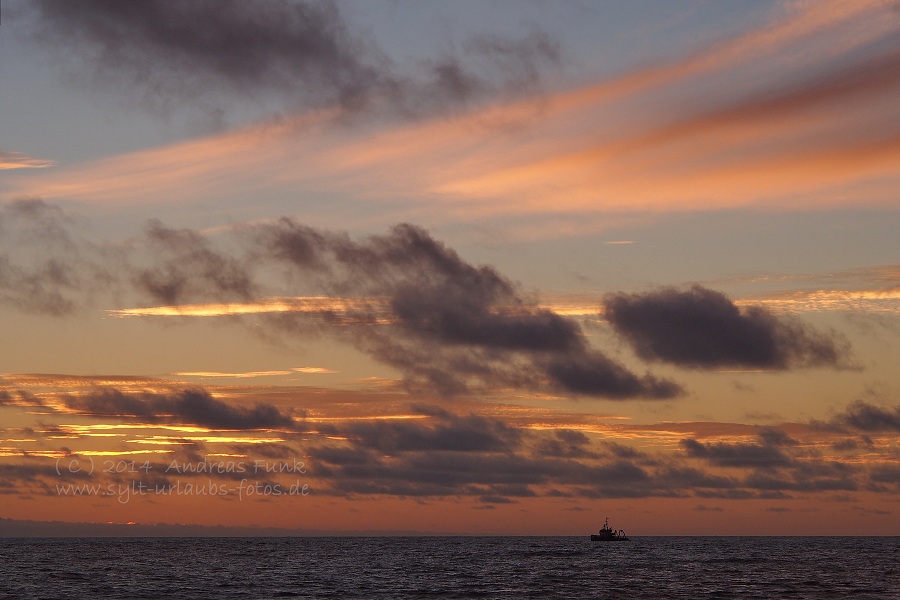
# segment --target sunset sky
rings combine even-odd
[[[386,533],[589,535],[605,518],[631,535],[900,535],[900,1],[489,1],[364,0],[325,2],[5,0],[0,15],[0,532],[130,523],[144,533],[161,523],[187,532]]]

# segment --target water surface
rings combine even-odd
[[[131,599],[182,598],[213,599],[242,598],[672,598],[889,598],[900,599],[900,537],[649,537],[611,543],[591,542],[585,537],[317,537],[308,538],[130,538],[0,539],[0,598],[30,599],[73,598]]]

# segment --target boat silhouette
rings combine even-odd
[[[609,526],[607,517],[602,528],[600,529],[598,534],[591,534],[591,541],[629,541],[625,534],[624,530],[614,530]]]

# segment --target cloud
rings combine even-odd
[[[44,405],[43,401],[38,397],[26,390],[9,390],[0,388],[0,406],[38,407]]]
[[[900,406],[894,407],[881,407],[862,401],[856,401],[848,406],[845,410],[832,419],[831,424],[841,427],[847,427],[870,433],[879,432],[900,432]]]
[[[177,376],[188,377],[213,378],[229,378],[242,379],[266,377],[281,376],[291,374],[292,371],[280,370],[272,370],[268,371],[258,371],[234,373],[218,372],[178,372],[173,374]]]
[[[423,59],[415,69],[363,58],[351,59],[349,73],[376,73],[358,86],[371,105],[390,105],[393,113],[420,115],[420,120],[381,119],[378,126],[348,130],[343,108],[296,112],[275,123],[270,120],[224,134],[93,162],[14,181],[13,193],[116,203],[210,202],[224,208],[243,207],[249,195],[292,204],[298,212],[322,210],[313,202],[297,200],[338,193],[356,206],[382,201],[376,213],[388,223],[407,218],[411,210],[436,222],[502,219],[515,214],[521,235],[546,237],[609,227],[609,212],[640,213],[743,208],[821,210],[826,207],[892,208],[900,147],[896,102],[898,53],[895,36],[897,16],[887,2],[807,3],[773,9],[771,22],[711,45],[699,41],[694,53],[668,58],[604,82],[550,94],[537,93],[530,82],[556,60],[555,44],[538,30],[514,39],[480,34],[462,44],[459,56]],[[230,79],[206,61],[170,64],[144,49],[137,37],[122,34],[122,44],[137,56],[147,56],[149,79],[162,70],[181,86],[211,78],[219,84],[210,102],[219,103]],[[264,11],[225,1],[212,31],[232,31],[242,41],[243,13],[291,12],[307,5],[283,3]],[[40,21],[60,36],[70,37],[71,22],[48,15],[73,8],[58,0]],[[360,41],[337,11],[328,18],[344,25],[317,34],[334,33],[335,47]],[[202,3],[147,3],[146,12],[199,12]],[[281,92],[279,86],[244,86],[286,96],[305,88],[302,82]],[[93,43],[70,41],[59,46],[76,58]],[[110,29],[129,32],[128,20],[110,15]],[[321,94],[340,102],[340,77]],[[277,34],[264,43],[280,65]],[[499,99],[507,88],[523,89],[525,96]],[[287,69],[271,76],[277,80],[305,75]],[[281,37],[299,35],[287,19]],[[196,41],[172,47],[189,55]],[[433,105],[456,107],[453,119]],[[127,87],[146,97],[142,81]],[[484,125],[512,122],[528,125],[514,128]],[[327,13],[328,4],[315,4],[309,11]],[[493,97],[496,102],[479,104],[476,98]]]
[[[900,490],[900,466],[893,464],[883,464],[873,468],[870,474],[870,479],[877,489],[883,489],[884,485],[893,486],[894,490]]]
[[[55,165],[52,161],[33,158],[18,152],[13,152],[0,150],[0,170],[28,169],[45,168]]]
[[[550,310],[490,266],[471,264],[419,227],[402,223],[385,234],[354,240],[348,234],[305,226],[291,219],[239,227],[229,232],[211,235],[188,229],[173,229],[152,220],[141,235],[124,242],[99,244],[80,237],[77,220],[42,200],[23,200],[0,207],[0,229],[6,232],[0,250],[0,301],[27,311],[63,317],[89,305],[101,294],[134,299],[138,304],[175,303],[190,300],[241,300],[248,304],[296,283],[322,294],[301,312],[285,300],[285,314],[263,315],[263,323],[281,336],[314,331],[330,333],[402,372],[410,389],[437,391],[445,395],[457,395],[480,389],[504,387],[613,398],[671,398],[682,391],[673,381],[634,373],[587,342],[578,321]],[[733,367],[771,369],[849,366],[849,347],[834,333],[821,333],[788,318],[778,317],[757,306],[739,307],[720,293],[697,286],[686,291],[668,289],[646,294],[615,294],[606,298],[605,315],[615,329],[632,344],[639,357],[695,368]],[[285,275],[281,282],[270,278],[273,273]]]
[[[352,422],[333,431],[353,440],[357,445],[389,455],[413,451],[491,452],[510,452],[521,446],[523,436],[522,431],[507,425],[502,421],[477,415],[458,416],[436,407],[421,406],[414,407],[413,414],[429,415],[432,422],[427,425],[408,421],[389,421],[381,420]],[[320,429],[324,433],[329,433],[330,429]]]
[[[359,417],[304,421],[303,437],[293,436],[287,445],[281,439],[211,436],[203,441],[224,443],[227,450],[275,464],[290,464],[290,457],[302,457],[310,483],[318,494],[355,498],[381,495],[420,498],[457,498],[475,502],[514,503],[530,497],[601,498],[790,498],[792,494],[861,490],[879,494],[896,493],[898,469],[893,468],[894,450],[889,443],[870,446],[837,459],[823,455],[834,432],[798,424],[775,428],[716,423],[661,423],[654,425],[628,425],[586,430],[550,429],[542,413],[524,421],[517,415],[509,418],[509,406],[479,405],[505,417],[465,412],[454,413],[442,407],[422,404],[399,408],[405,419]],[[84,385],[77,393],[46,393],[47,403],[97,418],[124,420],[126,424],[82,430],[83,434],[153,427],[150,423],[171,423],[171,435],[149,437],[177,445],[175,458],[184,464],[206,462],[198,437],[179,433],[177,424],[205,427],[301,430],[280,420],[289,415],[270,406],[263,412],[214,399],[205,391],[173,389],[164,392],[122,391],[115,385],[99,389]],[[32,471],[24,468],[21,473],[7,472],[9,490],[37,489]],[[717,438],[713,441],[685,437],[678,452],[670,452],[670,437],[681,430]],[[62,429],[42,428],[53,437],[72,432],[73,425]],[[665,442],[653,448],[653,431],[659,432]],[[23,437],[21,431],[7,429],[6,437]],[[48,461],[35,455],[22,460]],[[201,397],[199,403],[189,398],[192,392]],[[565,421],[578,428],[579,419]],[[187,472],[186,478],[204,474]],[[396,399],[389,401],[397,412]],[[355,399],[360,407],[369,403]]]
[[[900,85],[900,56],[893,31],[898,17],[886,2],[861,2],[826,6],[798,4],[792,14],[780,14],[761,27],[696,51],[584,88],[562,92],[548,100],[540,137],[531,132],[506,148],[502,157],[487,156],[482,170],[475,161],[465,162],[447,178],[436,173],[440,193],[472,199],[491,199],[487,213],[554,215],[566,211],[576,220],[601,210],[650,211],[707,210],[711,207],[820,208],[826,203],[846,204],[839,191],[867,182],[866,194],[855,194],[853,204],[890,205],[892,195],[878,180],[896,182],[898,149],[897,108],[891,99]],[[591,120],[590,134],[560,134],[564,127]]]
[[[742,310],[723,294],[700,286],[694,286],[685,291],[670,288],[644,294],[611,294],[605,300],[605,316],[618,333],[630,343],[638,355],[647,360],[667,361],[680,366],[701,369],[728,367],[740,367],[781,370],[799,367],[847,367],[849,351],[848,344],[834,333],[826,334],[815,331],[799,322],[785,317],[779,318],[761,307],[746,307]]]
[[[736,480],[730,493],[741,493],[754,490],[758,493],[783,493],[787,491],[798,491],[809,492],[859,489],[863,480],[870,476],[867,467],[854,462],[843,462],[821,458],[815,454],[803,451],[800,443],[781,430],[765,428],[758,433],[759,443],[733,442],[722,442],[706,443],[691,438],[682,440],[681,445],[688,457],[700,459],[716,467],[744,469],[750,470],[743,480]]]
[[[160,1],[124,3],[89,0],[75,4],[58,0],[43,0],[34,4],[38,16],[37,39],[61,50],[61,58],[69,57],[69,69],[94,68],[93,77],[138,91],[157,107],[223,93],[256,96],[272,91],[316,104],[336,102],[351,105],[381,83],[383,56],[349,29],[334,2],[281,2],[256,6],[234,0],[217,1],[191,0],[175,3]]]
[[[66,316],[75,312],[94,292],[107,286],[111,276],[93,244],[77,235],[74,219],[59,208],[46,203],[39,199],[24,199],[0,205],[0,302],[27,312],[57,316]]]
[[[81,471],[71,472],[65,469],[59,470],[52,464],[0,464],[0,494],[7,493],[23,493],[21,486],[26,483],[28,492],[33,492],[50,494],[53,487],[49,482],[71,480],[84,480],[88,478],[88,473]]]
[[[803,312],[842,311],[850,313],[864,313],[872,316],[880,313],[893,315],[900,314],[900,290],[896,287],[883,287],[875,289],[795,290],[777,293],[768,298],[762,298],[753,302],[774,311],[792,313]],[[740,303],[745,305],[750,303]]]
[[[772,123],[780,120],[799,119],[803,113],[813,113],[820,108],[862,102],[869,98],[889,93],[900,85],[900,51],[895,50],[866,57],[849,67],[842,65],[812,79],[803,79],[777,90],[767,90],[755,96],[743,97],[730,104],[724,103],[693,115],[683,117],[605,146],[597,146],[589,154],[578,157],[584,159],[592,155],[596,158],[634,153],[684,141],[700,142],[711,136],[729,135],[737,142],[752,147],[751,138],[744,132],[755,129],[771,128]],[[771,131],[776,135],[790,131],[786,128]]]
[[[538,307],[508,279],[489,266],[473,266],[419,227],[402,223],[386,234],[356,242],[343,235],[318,231],[284,218],[275,223],[257,226],[257,233],[268,253],[294,268],[298,275],[307,275],[333,294],[387,299],[387,326],[371,327],[385,317],[383,303],[368,307],[362,302],[354,312],[342,315],[343,322],[357,323],[346,327],[347,336],[364,351],[404,372],[411,386],[421,385],[447,395],[465,393],[474,385],[557,389],[569,393],[618,398],[638,397],[671,398],[682,391],[675,383],[638,376],[586,344],[577,321]],[[277,316],[282,325],[290,324],[286,314]]]
[[[413,412],[427,416],[427,421],[395,421],[351,422],[334,426],[322,433],[345,437],[347,442],[338,447],[332,445],[310,448],[309,452],[316,465],[315,473],[328,481],[334,494],[385,494],[409,496],[453,495],[483,497],[520,497],[536,495],[530,486],[545,483],[554,471],[557,475],[580,465],[557,459],[531,459],[525,451],[527,443],[534,435],[530,432],[512,427],[500,419],[471,414],[460,416],[432,406],[417,406]]]
[[[470,497],[481,501],[510,502],[530,496],[554,496],[592,498],[685,497],[692,495],[704,497],[761,497],[776,494],[770,490],[747,489],[746,482],[684,465],[679,461],[661,454],[650,454],[611,442],[596,442],[580,432],[568,430],[549,431],[514,428],[500,419],[473,415],[461,416],[430,407],[418,407],[418,412],[427,415],[427,420],[397,422],[372,422],[336,424],[321,433],[340,440],[308,448],[315,476],[321,479],[321,492],[343,496],[388,495],[420,497],[441,496]]]
[[[724,467],[761,468],[783,467],[791,464],[791,459],[775,446],[768,444],[739,444],[717,443],[704,443],[691,439],[681,441],[682,446],[690,457],[704,459],[715,465]]]
[[[62,316],[88,305],[92,295],[104,291],[116,298],[131,297],[141,304],[254,300],[276,288],[299,284],[324,296],[303,310],[258,314],[272,336],[326,332],[352,344],[378,360],[402,371],[409,389],[425,389],[449,396],[484,388],[519,388],[622,399],[635,397],[670,398],[682,392],[677,384],[648,376],[638,376],[587,343],[578,321],[545,308],[491,266],[470,264],[423,229],[409,224],[396,225],[386,234],[353,240],[347,234],[309,227],[288,218],[239,227],[219,235],[206,235],[194,230],[169,228],[153,219],[142,234],[122,242],[97,245],[76,236],[65,213],[39,200],[15,202],[0,212],[0,227],[12,226],[21,243],[0,250],[21,255],[16,263],[0,253],[0,300],[32,312]],[[36,264],[28,255],[47,256]]]
[[[98,417],[134,418],[153,423],[165,422],[194,425],[221,430],[290,429],[295,427],[294,419],[274,406],[266,403],[258,403],[251,407],[236,407],[214,398],[205,389],[197,388],[162,393],[144,392],[123,392],[110,386],[79,395],[62,395],[61,400],[68,409],[87,415]]]
[[[787,473],[755,471],[748,475],[744,482],[747,487],[754,489],[773,492],[796,491],[805,492],[838,491],[847,491],[858,490],[861,486],[860,481],[861,469],[853,465],[844,463],[819,461],[810,465],[799,463]]]
[[[567,458],[595,458],[600,456],[591,449],[591,441],[589,437],[579,431],[564,429],[557,429],[550,435],[539,438],[534,447],[534,451],[537,456]],[[632,450],[624,446],[612,445],[613,452],[620,449]],[[631,453],[626,455],[617,454],[623,457],[636,457],[638,454]]]
[[[344,233],[309,227],[286,218],[274,222],[239,227],[228,233],[211,235],[150,221],[142,234],[120,243],[97,243],[84,239],[77,219],[42,200],[22,200],[0,206],[0,302],[31,313],[66,316],[95,303],[104,294],[145,304],[172,304],[189,300],[241,300],[249,306],[271,293],[287,289],[268,276],[281,271],[287,280],[321,293],[301,303],[279,300],[277,309],[290,314],[263,318],[273,331],[293,332],[326,331],[401,371],[411,389],[431,389],[450,396],[485,387],[508,387],[617,398],[664,398],[677,396],[682,390],[672,381],[634,373],[587,343],[578,321],[541,305],[493,267],[467,264],[458,254],[420,228],[402,223],[387,234],[354,240]],[[606,298],[606,317],[643,359],[665,361],[692,368],[733,367],[779,369],[820,366],[846,368],[850,360],[847,344],[837,335],[818,332],[791,319],[776,316],[759,307],[737,305],[719,293],[697,286],[686,291],[670,289],[644,294],[615,294]],[[209,304],[209,314],[242,314],[259,310],[229,310]],[[159,314],[181,314],[176,307],[157,307]],[[136,314],[158,314],[151,309],[137,309]]]
[[[515,39],[485,34],[472,37],[464,46],[464,54],[423,60],[420,65],[397,65],[370,36],[354,28],[334,1],[293,0],[268,4],[248,4],[239,0],[186,0],[176,3],[154,0],[134,4],[87,0],[76,6],[63,0],[44,0],[34,3],[35,39],[48,48],[55,48],[69,75],[84,75],[137,97],[152,110],[163,111],[188,103],[209,110],[227,109],[227,98],[263,101],[274,98],[290,107],[339,107],[342,111],[387,110],[396,114],[416,115],[452,108],[489,95],[534,89],[544,68],[559,63],[559,45],[539,29]]]
[[[683,389],[677,384],[669,380],[656,378],[650,375],[638,376],[631,372],[622,365],[595,351],[589,351],[573,356],[556,357],[543,364],[553,383],[558,389],[589,395],[600,395],[619,399],[640,396],[651,398],[673,398],[683,393]]]
[[[152,266],[137,269],[133,276],[138,288],[148,293],[155,302],[174,304],[186,297],[212,293],[216,298],[230,298],[249,299],[255,290],[247,267],[239,260],[215,251],[208,240],[198,233],[187,229],[173,229],[163,226],[158,220],[150,220],[145,231],[145,242],[141,248],[151,255]]]
[[[39,199],[23,199],[0,206],[0,232],[6,233],[0,240],[0,301],[27,312],[60,317],[69,316],[93,304],[99,297],[130,292],[155,303],[175,303],[187,298],[213,298],[223,300],[248,300],[254,292],[251,274],[243,260],[215,247],[209,239],[192,230],[167,228],[154,219],[149,221],[143,234],[123,242],[93,242],[80,232],[82,223],[68,213]]]

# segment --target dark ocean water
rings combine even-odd
[[[344,538],[148,538],[0,539],[0,598],[30,599],[35,598],[196,598],[200,599],[257,598],[791,598],[900,598],[900,538],[790,537],[648,537],[613,543],[592,543],[584,537],[408,537]]]

